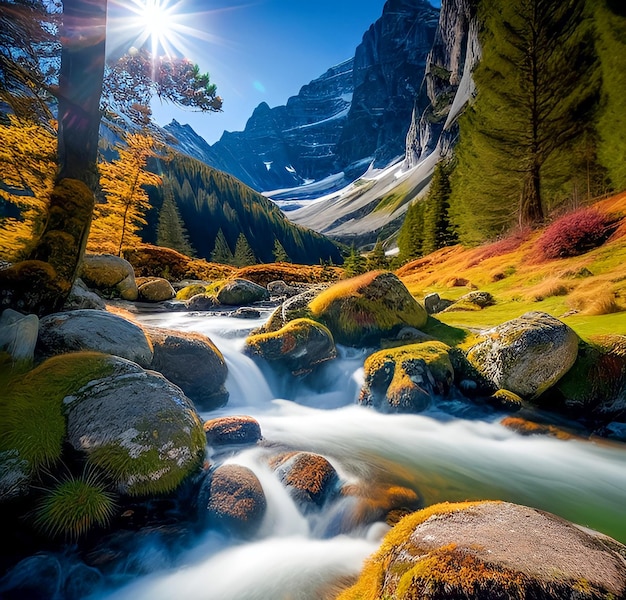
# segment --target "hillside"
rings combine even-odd
[[[477,311],[459,311],[438,313],[436,318],[446,324],[474,328],[493,326],[529,311],[543,311],[560,318],[583,336],[617,333],[626,334],[626,224],[623,219],[626,214],[626,193],[622,193],[596,203],[592,208],[611,219],[622,219],[607,241],[598,247],[577,256],[549,260],[540,257],[539,242],[547,227],[524,233],[517,233],[497,242],[473,248],[458,246],[445,248],[403,266],[397,272],[413,294],[420,299],[429,293],[438,293],[442,298],[454,300],[474,289],[490,292],[496,300],[496,305]]]
[[[256,260],[260,262],[274,262],[274,247],[278,241],[291,261],[306,264],[318,264],[321,260],[342,263],[339,247],[324,236],[289,222],[277,206],[233,177],[212,168],[195,159],[182,155],[177,155],[171,161],[158,163],[152,167],[163,177],[163,185],[149,190],[150,202],[153,208],[147,215],[148,224],[144,232],[144,242],[157,243],[160,216],[166,200],[173,199],[192,248],[199,257],[209,259],[215,248],[218,235],[221,231],[230,252],[235,253],[238,238],[242,232]]]

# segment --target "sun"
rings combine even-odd
[[[175,53],[177,48],[177,34],[176,29],[178,12],[177,12],[178,4],[170,4],[168,0],[133,0],[133,6],[130,7],[135,16],[133,20],[141,31],[138,41],[140,46],[148,42],[153,56],[162,51],[169,55]]]

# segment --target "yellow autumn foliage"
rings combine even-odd
[[[10,260],[18,260],[28,253],[30,243],[38,237],[43,228],[50,194],[55,176],[57,140],[54,133],[38,124],[9,115],[9,124],[0,124],[0,200],[15,209],[15,216],[0,217],[0,257]]]

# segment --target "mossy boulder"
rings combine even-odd
[[[200,519],[205,525],[219,529],[228,533],[244,537],[253,536],[258,530],[262,522],[267,507],[267,503],[263,489],[256,475],[248,467],[232,464],[217,467],[213,472],[209,473],[203,484],[199,497]]]
[[[377,345],[382,338],[392,337],[406,325],[419,329],[426,324],[427,316],[425,309],[417,302],[397,276],[389,272],[375,271],[339,282],[322,292],[308,304],[312,317],[326,325],[332,333],[337,343],[357,347]]]
[[[626,414],[626,335],[606,335],[593,337],[589,343],[580,343],[577,359],[573,366],[556,385],[537,401],[540,405],[557,409],[571,416],[605,424],[614,419],[618,419]]]
[[[435,505],[406,517],[387,534],[378,552],[368,560],[357,583],[339,596],[338,600],[377,598],[445,600],[467,598],[474,600],[506,600],[514,598],[598,600],[602,598],[623,598],[626,593],[626,547],[614,540],[596,532],[580,528],[558,517],[532,508],[501,502],[476,502]]]
[[[281,366],[298,375],[309,373],[313,368],[322,363],[336,357],[336,350],[332,334],[325,326],[309,319],[297,319],[288,323],[281,329],[275,332],[252,335],[247,338],[244,351],[247,355],[260,358]]]
[[[495,299],[489,292],[481,291],[473,291],[464,295],[441,312],[470,311],[477,311],[495,305]]]
[[[138,299],[145,302],[161,302],[169,300],[175,297],[176,293],[169,281],[163,278],[153,277],[155,278],[143,278],[137,279],[138,291]]]
[[[450,348],[443,343],[434,341],[408,345],[376,352],[367,358],[364,365],[365,380],[359,396],[359,404],[371,406],[383,412],[419,412],[428,408],[436,397],[447,396],[454,381],[454,372],[449,355]]]
[[[291,321],[300,318],[311,318],[311,313],[308,304],[328,286],[315,286],[310,289],[284,301],[281,305],[277,307],[263,327],[264,331],[270,332],[279,330]]]
[[[210,446],[253,445],[262,439],[261,430],[258,421],[248,416],[230,416],[213,419],[205,422],[204,426],[207,442]]]
[[[113,374],[119,369],[118,360],[111,356],[95,353],[81,352],[50,358],[34,369],[21,374],[0,367],[0,386],[2,390],[0,397],[0,498],[5,500],[27,494],[32,477],[36,477],[42,469],[51,467],[60,460],[66,433],[66,422],[63,413],[63,399],[77,392],[90,382]],[[128,361],[120,361],[125,365]]]
[[[167,493],[177,488],[186,477],[201,467],[206,442],[200,419],[192,403],[180,389],[156,372],[143,370],[138,365],[115,358],[118,366],[116,374],[91,382],[64,400],[64,410],[67,421],[67,440],[74,450],[84,454],[88,463],[98,468],[115,486],[118,493],[131,496]]]
[[[80,276],[88,287],[94,288],[113,295],[119,295],[122,299],[133,301],[139,297],[133,267],[127,260],[110,254],[85,254],[83,261]]]
[[[89,350],[118,356],[136,362],[144,367],[150,367],[153,357],[153,348],[143,329],[137,325],[119,316],[103,311],[82,309],[72,311],[57,313],[45,317],[40,321],[37,351],[45,357],[74,351]]]
[[[306,512],[313,508],[323,506],[337,491],[339,478],[335,469],[326,458],[318,454],[307,452],[292,452],[273,457],[270,461],[270,465],[274,470],[282,483],[287,489],[302,511]]]
[[[468,360],[479,372],[499,389],[506,389],[526,399],[535,399],[559,381],[575,363],[578,352],[578,337],[572,329],[551,315],[539,312],[530,312],[500,325],[483,333],[467,353]]]
[[[153,356],[151,368],[163,374],[167,379],[181,388],[200,410],[212,410],[225,405],[228,400],[228,393],[224,386],[228,372],[224,356],[208,337],[195,332],[182,332],[158,328],[144,328],[153,348]]]
[[[226,282],[221,286],[217,292],[217,298],[220,304],[230,306],[242,306],[269,299],[269,294],[266,288],[247,280],[237,278]]]
[[[203,284],[199,283],[193,283],[182,288],[177,291],[176,295],[176,299],[182,301],[188,301],[193,297],[197,295],[206,293],[207,286]]]

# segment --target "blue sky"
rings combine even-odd
[[[224,101],[223,113],[202,114],[181,110],[167,105],[153,106],[155,120],[162,125],[174,118],[183,123],[188,123],[211,144],[220,138],[224,130],[241,131],[258,103],[265,101],[272,107],[283,104],[304,85],[324,72],[330,67],[351,57],[369,26],[381,16],[385,0],[257,0],[234,2],[221,0],[168,0],[171,12],[168,21],[182,24],[178,41],[187,57],[199,65],[203,72],[208,71]],[[127,6],[144,0],[119,0],[110,8],[109,33],[110,47],[132,43],[115,36],[114,31],[120,22],[129,23]]]

